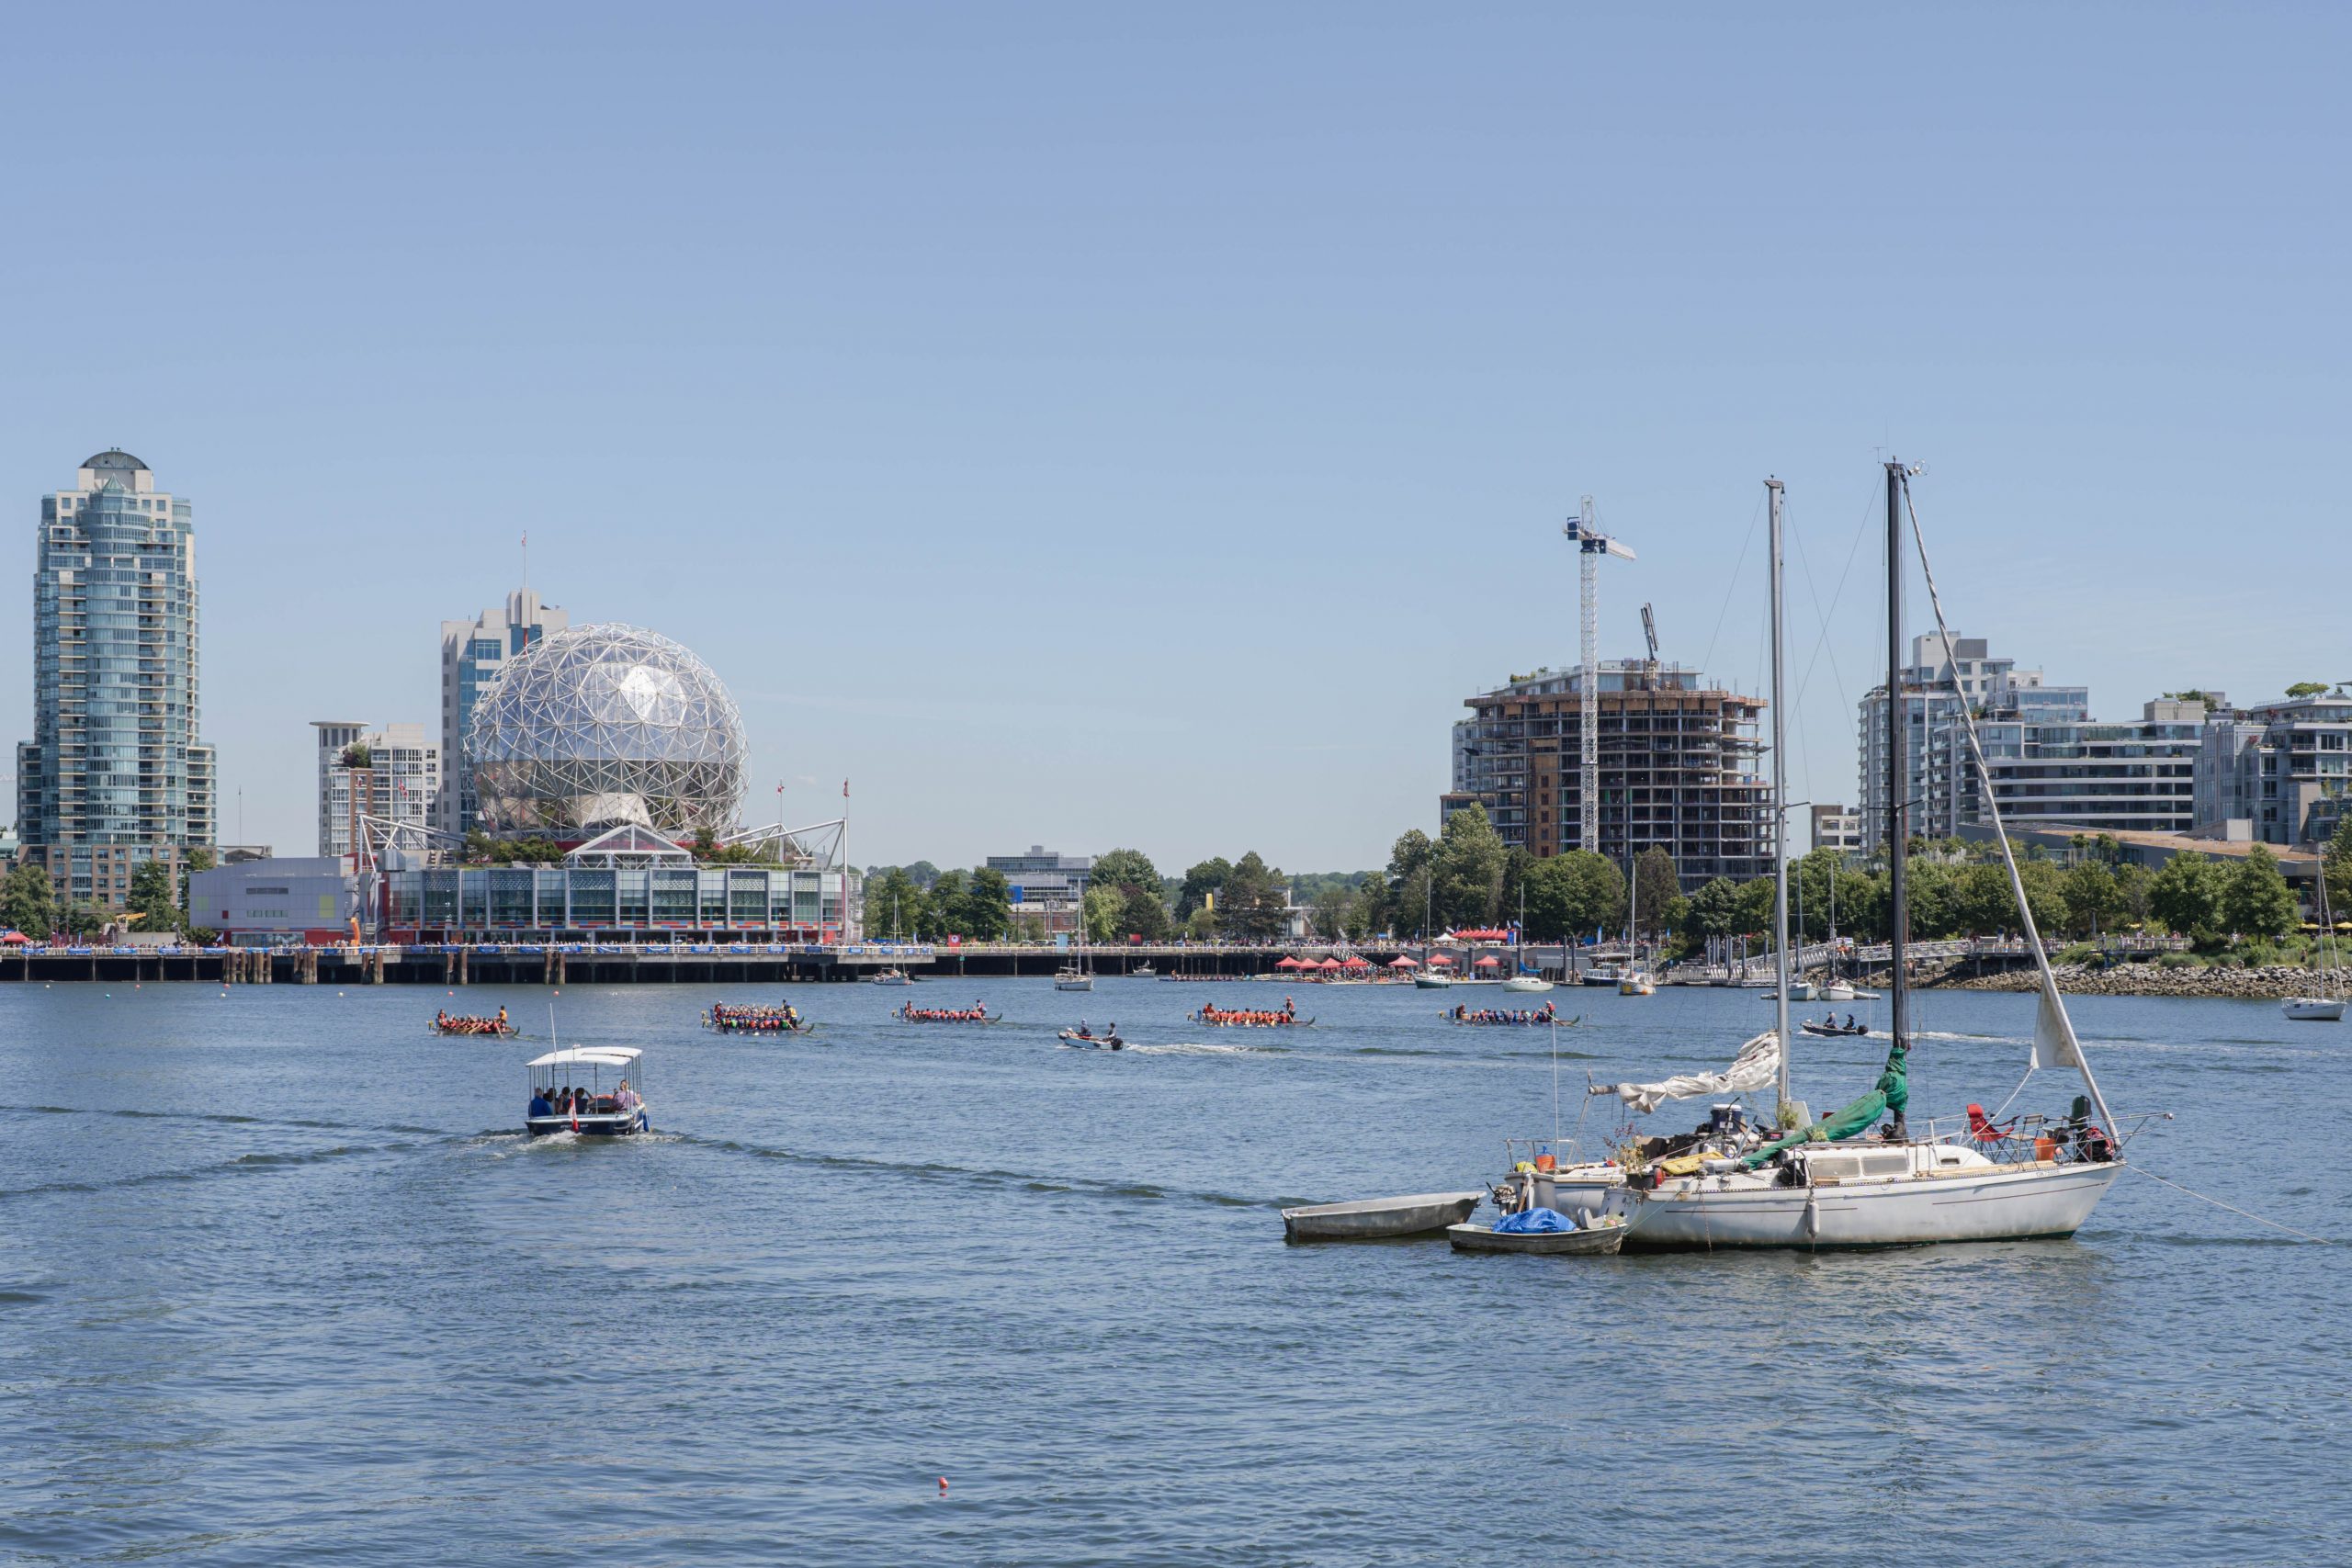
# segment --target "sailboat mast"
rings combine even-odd
[[[1782,485],[1776,478],[1768,478],[1770,649],[1770,740],[1772,764],[1770,843],[1775,871],[1776,1021],[1780,1042],[1778,1087],[1779,1105],[1784,1109],[1791,1101],[1789,1053],[1790,1042],[1789,884],[1785,840],[1786,833],[1785,720],[1782,649],[1783,583]]]
[[[1890,1034],[1896,1050],[1906,1045],[1907,1005],[1905,969],[1907,919],[1905,737],[1906,717],[1901,686],[1904,560],[1901,527],[1903,464],[1890,460],[1884,464],[1886,479],[1887,649],[1885,753],[1886,821],[1885,835],[1889,859],[1890,984]]]

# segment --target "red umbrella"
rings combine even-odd
[[[1453,962],[1450,955],[1442,953],[1431,954],[1429,962],[1434,965],[1451,965]]]
[[[1484,967],[1498,966],[1499,959],[1490,954],[1477,959],[1476,966]]]
[[[1388,967],[1396,968],[1412,968],[1419,966],[1409,956],[1400,955],[1391,962]]]
[[[1368,961],[1358,954],[1351,954],[1344,962],[1344,967],[1358,967],[1368,966]]]
[[[1344,967],[1339,960],[1327,957],[1317,967],[1324,970],[1337,970]]]
[[[1278,969],[1296,969],[1305,966],[1300,960],[1291,956],[1285,956],[1277,962],[1274,967]]]

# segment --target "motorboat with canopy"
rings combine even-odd
[[[529,1062],[531,1095],[526,1115],[526,1130],[533,1137],[563,1133],[600,1136],[628,1135],[650,1131],[650,1110],[641,1095],[641,1051],[634,1047],[590,1046],[553,1050]]]
[[[1817,1122],[1789,1096],[1788,1051],[1779,1051],[1777,1136],[1737,1124],[1667,1157],[1631,1159],[1625,1183],[1609,1194],[1611,1212],[1626,1219],[1625,1249],[1731,1247],[1803,1248],[1888,1246],[2071,1235],[2125,1168],[2115,1122],[2075,1036],[2027,900],[1968,703],[1954,676],[1955,707],[2041,987],[2028,1072],[2010,1102],[2042,1065],[2075,1067],[2086,1089],[2065,1119],[2021,1116],[2005,1123],[1973,1103],[1965,1118],[1915,1130],[1905,1118],[1910,1097],[1905,856],[1908,830],[1905,762],[1906,703],[1888,702],[1884,753],[1888,802],[1891,1044],[1870,1090]],[[1909,468],[1886,463],[1888,690],[1902,690],[1903,519],[1907,513],[1939,637],[1951,637],[1909,495]],[[1771,735],[1775,810],[1785,815],[1781,611],[1781,484],[1769,479],[1772,657]],[[1787,946],[1779,942],[1779,1041],[1789,1040]],[[1787,931],[1787,861],[1776,854],[1776,922]]]

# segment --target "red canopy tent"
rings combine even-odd
[[[1498,966],[1500,961],[1491,953],[1481,957],[1476,961],[1476,966],[1482,967],[1489,967]]]
[[[1351,953],[1344,962],[1344,967],[1363,967],[1369,966],[1368,961],[1360,955]]]
[[[1306,966],[1301,960],[1292,956],[1285,956],[1273,964],[1276,969],[1296,969]]]
[[[1404,969],[1415,968],[1419,966],[1414,960],[1408,956],[1401,954],[1392,961],[1388,966],[1392,968]]]
[[[1440,953],[1431,954],[1429,961],[1432,965],[1445,965],[1450,966],[1453,961],[1450,955]]]
[[[1327,957],[1317,967],[1322,970],[1338,970],[1344,967],[1339,960]]]

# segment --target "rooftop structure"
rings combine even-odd
[[[2251,822],[2256,838],[2277,846],[2313,842],[2328,838],[2346,809],[2347,791],[2352,791],[2352,695],[2340,683],[2334,692],[2289,698],[2217,716],[2205,726],[2196,761],[2194,818],[2200,827],[2236,818]]]

